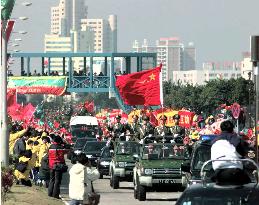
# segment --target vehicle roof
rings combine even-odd
[[[252,190],[255,186],[255,183],[250,183],[242,185],[218,185],[215,183],[208,183],[205,185],[204,185],[201,183],[196,183],[198,184],[194,184],[187,188],[184,192],[189,195],[189,194],[196,195],[207,194],[211,193],[214,194],[223,192],[225,193],[229,191],[231,192],[235,191],[240,193]],[[256,189],[258,193],[259,191],[259,187],[257,184]]]
[[[96,117],[92,116],[73,116],[72,118],[71,116],[70,122],[70,126],[73,125],[81,124],[90,125],[98,125],[98,122]]]

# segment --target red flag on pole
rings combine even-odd
[[[160,75],[162,66],[160,64],[160,66],[152,69],[134,73],[126,75],[116,76],[116,85],[125,104],[130,105],[141,105],[150,106],[159,105],[163,104],[162,99],[163,97],[162,92],[161,77]]]
[[[84,103],[84,106],[87,110],[88,112],[93,113],[94,111],[94,101],[91,102],[87,101]]]
[[[16,98],[17,100],[17,96],[16,89],[8,89],[7,92],[7,106],[9,107],[16,104],[17,103]]]

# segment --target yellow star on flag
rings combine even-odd
[[[151,80],[155,80],[155,76],[157,76],[152,73],[149,77],[151,82]]]

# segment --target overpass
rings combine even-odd
[[[21,75],[26,76],[30,79],[30,74],[33,69],[31,65],[31,60],[36,58],[41,62],[39,67],[41,68],[41,75],[45,75],[46,69],[49,76],[53,70],[51,64],[51,59],[62,59],[62,75],[67,77],[68,80],[67,85],[67,92],[84,93],[89,93],[93,92],[97,93],[102,92],[108,92],[110,97],[115,97],[120,107],[126,112],[130,111],[130,107],[124,104],[117,89],[115,85],[115,68],[114,70],[116,58],[120,58],[124,59],[125,63],[125,70],[127,74],[132,72],[133,63],[135,62],[136,71],[142,71],[143,67],[143,60],[147,59],[151,59],[151,67],[156,67],[156,62],[157,58],[156,53],[82,53],[62,53],[55,52],[51,53],[12,53],[11,56],[13,58],[20,58],[21,71]],[[95,75],[93,70],[94,66],[94,60],[96,59],[104,61],[104,72],[102,76]],[[82,58],[83,64],[83,71],[81,75],[75,75],[75,69],[73,65],[73,58]],[[45,59],[49,60],[47,66],[45,64]],[[108,62],[110,62],[110,66],[108,66]],[[88,62],[89,67],[86,66]]]

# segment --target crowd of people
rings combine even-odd
[[[66,119],[65,111],[70,109],[57,110],[45,109],[45,117],[52,121],[60,121],[59,128],[53,130],[44,128],[41,126],[24,126],[20,123],[14,122],[10,129],[9,148],[12,161],[15,165],[15,171],[16,183],[26,186],[31,186],[34,184],[40,186],[45,186],[48,190],[48,196],[59,199],[60,191],[60,186],[63,174],[68,168],[65,162],[65,156],[70,150],[69,144],[65,136],[61,131],[60,127],[64,128],[61,121]],[[224,120],[224,116],[209,116],[195,115],[189,129],[180,125],[180,120],[181,116],[178,114],[173,115],[173,126],[169,127],[166,124],[168,118],[164,113],[159,117],[157,127],[152,124],[148,115],[132,115],[132,122],[124,123],[121,122],[121,116],[117,115],[114,123],[110,123],[104,118],[101,124],[101,132],[99,132],[98,140],[106,140],[110,143],[106,144],[112,146],[118,140],[129,140],[144,143],[145,138],[152,136],[171,136],[174,141],[182,142],[184,144],[190,146],[196,141],[200,140],[200,135],[207,134],[216,134],[222,136],[226,140],[230,141],[242,156],[245,154],[241,151],[244,141],[247,146],[254,147],[255,136],[254,132],[239,132],[240,136],[233,135],[234,131],[234,127],[233,123],[222,128],[222,122],[230,122],[229,118]],[[70,170],[69,195],[71,199],[71,205],[83,203],[82,201],[87,204],[91,198],[93,191],[92,181],[96,180],[99,176],[95,169],[91,169],[91,165],[86,156],[80,154],[76,156],[75,163]],[[229,172],[222,174],[224,179]],[[224,147],[215,142],[215,146]],[[81,187],[85,187],[85,191],[83,193]],[[159,139],[154,138],[156,142],[160,142]],[[238,176],[243,176],[237,171]],[[69,131],[69,125],[65,128]],[[215,169],[220,170],[216,165]],[[242,145],[240,149],[240,141]]]

